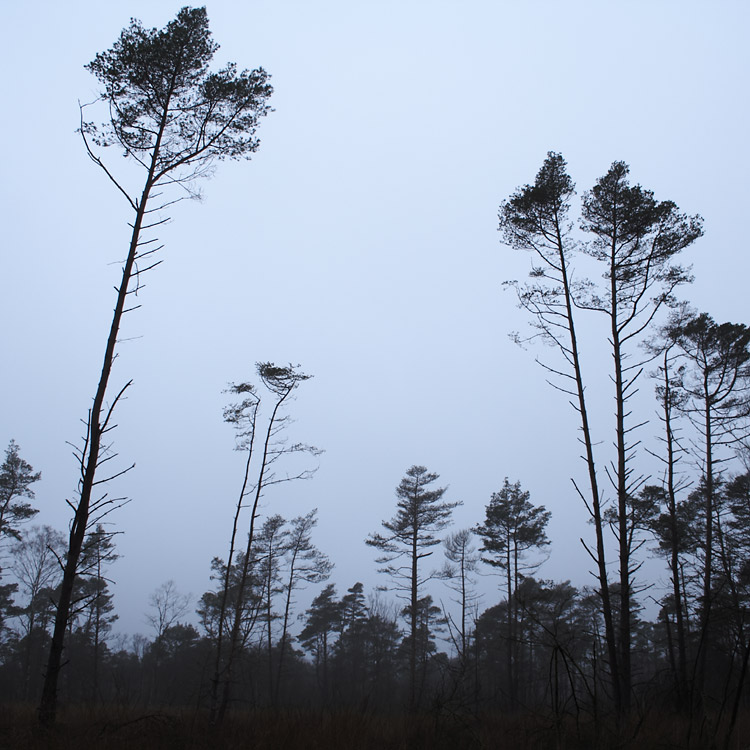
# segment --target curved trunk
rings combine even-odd
[[[212,726],[216,721],[218,709],[218,692],[223,670],[222,664],[224,632],[224,622],[227,612],[228,595],[230,586],[231,567],[234,559],[236,539],[242,503],[247,489],[255,435],[253,426],[253,432],[246,460],[244,477],[235,512],[228,556],[220,601],[214,673],[211,686],[210,710],[209,715],[209,722]]]
[[[261,461],[252,509],[244,562],[239,584],[228,648],[227,661],[224,671],[224,687],[220,704],[213,718],[213,725],[218,725],[223,721],[231,695],[231,685],[233,674],[234,661],[239,647],[239,637],[247,583],[250,573],[252,547],[254,539],[255,522],[258,514],[258,507],[264,485],[265,474],[268,464],[270,447],[277,415],[281,406],[291,392],[291,388],[281,395],[277,400],[270,418],[264,441],[263,455]]]

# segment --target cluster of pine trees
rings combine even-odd
[[[471,529],[450,530],[453,503],[445,502],[436,474],[413,465],[396,489],[397,513],[365,541],[383,555],[378,558],[391,590],[366,592],[357,581],[341,596],[329,579],[333,565],[312,541],[316,510],[289,521],[269,514],[254,532],[249,565],[242,550],[229,566],[219,557],[211,563],[215,587],[199,598],[197,628],[186,598],[169,581],[151,595],[151,637],[113,637],[114,610],[107,569],[117,559],[113,535],[99,525],[86,536],[69,625],[60,688],[65,704],[206,708],[219,723],[227,712],[262,707],[334,707],[381,712],[447,710],[475,715],[486,711],[529,712],[592,718],[615,710],[601,591],[533,577],[551,543],[545,531],[551,514],[516,483],[507,479],[486,505],[484,520]],[[750,597],[750,473],[716,477],[713,498],[714,515],[709,627],[705,627],[703,580],[706,556],[706,482],[684,489],[673,507],[666,487],[647,484],[631,502],[633,561],[643,562],[636,549],[658,550],[670,569],[677,557],[677,590],[634,585],[631,603],[631,711],[644,712],[647,706],[691,712],[695,702],[717,722],[732,720],[744,696],[749,643],[745,618]],[[48,527],[23,526],[37,511],[27,502],[39,477],[10,444],[1,473],[3,536],[10,540],[10,566],[3,571],[1,697],[7,703],[34,700],[40,691],[62,571],[65,537]],[[477,577],[485,571],[498,574],[499,601],[485,608],[477,589]],[[306,613],[296,611],[294,592],[307,583],[321,587]],[[660,605],[656,619],[642,617],[646,596]],[[232,626],[239,611],[239,637],[232,648]],[[619,589],[611,583],[612,602],[618,602]],[[703,657],[709,668],[701,679],[699,671]],[[615,524],[614,510],[607,509],[608,524]]]

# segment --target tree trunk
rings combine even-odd
[[[95,477],[99,462],[102,437],[114,404],[108,410],[103,423],[104,400],[115,356],[115,347],[125,307],[125,303],[137,253],[140,233],[151,186],[151,172],[136,215],[129,251],[123,270],[100,377],[93,405],[89,415],[86,453],[79,501],[76,507],[69,537],[69,542],[55,619],[53,635],[39,710],[40,721],[47,726],[53,724],[56,718],[57,700],[57,685],[61,666],[65,635],[79,560],[88,522],[92,491],[96,484]]]
[[[245,601],[245,592],[252,562],[252,558],[255,524],[258,512],[259,503],[263,488],[273,430],[280,407],[292,391],[292,388],[278,398],[270,418],[264,441],[264,447],[254,497],[244,561],[238,589],[231,632],[228,647],[227,662],[224,668],[224,688],[219,706],[211,712],[211,724],[217,726],[223,721],[229,702],[231,694],[231,685],[234,662],[239,646],[239,636],[243,609]],[[217,687],[219,678],[217,674]]]
[[[157,162],[166,125],[171,89],[167,94],[157,137],[152,152],[148,173],[140,200],[136,205],[136,211],[127,258],[123,270],[100,376],[92,407],[88,418],[86,442],[81,457],[82,476],[79,501],[75,509],[55,619],[53,635],[39,710],[41,724],[52,725],[56,719],[58,678],[61,668],[65,634],[69,617],[73,590],[81,551],[88,523],[93,489],[97,484],[95,477],[99,465],[101,442],[116,403],[130,383],[126,384],[108,409],[104,410],[104,401],[115,357],[115,350],[130,285],[138,252],[141,231],[150,195],[155,181]]]
[[[711,611],[711,595],[713,552],[713,499],[714,489],[711,399],[708,386],[708,375],[704,373],[705,425],[705,539],[702,604],[701,629],[697,658],[696,693],[694,697],[700,699],[705,685],[706,658],[710,639]]]
[[[418,549],[417,545],[418,535],[418,528],[415,507],[415,516],[413,524],[411,566],[411,624],[410,661],[409,712],[413,714],[416,710],[416,672],[417,640],[418,620],[417,616],[418,578]]]
[[[277,670],[276,682],[274,694],[274,705],[278,707],[282,676],[283,662],[288,632],[288,623],[291,604],[291,598],[296,572],[295,566],[297,553],[295,550],[290,565],[290,572],[286,597],[283,624],[282,634],[279,645],[279,652]]]
[[[222,664],[224,633],[224,623],[227,613],[228,594],[231,583],[231,567],[234,560],[236,539],[243,500],[247,491],[255,437],[255,428],[253,424],[245,465],[244,476],[235,511],[225,574],[222,588],[220,604],[213,678],[211,684],[211,691],[209,717],[209,724],[214,725],[217,720],[219,705],[219,687],[224,669]]]
[[[591,505],[589,509],[594,520],[596,543],[596,553],[592,555],[597,567],[600,595],[605,626],[605,638],[613,687],[615,705],[619,708],[621,704],[617,645],[613,622],[606,563],[602,512],[593,449],[593,444],[588,417],[583,379],[573,314],[572,293],[569,282],[561,229],[556,219],[556,228],[561,278],[563,286],[571,349],[570,356],[573,366],[580,420],[591,494]]]
[[[512,711],[515,707],[512,655],[513,627],[513,571],[511,561],[511,536],[509,531],[506,537],[506,581],[507,613],[506,617],[507,623],[506,646],[506,684],[509,705]]]
[[[664,417],[666,433],[667,453],[667,490],[668,508],[672,545],[670,553],[670,562],[677,634],[677,651],[676,670],[677,700],[678,708],[682,709],[685,696],[687,683],[687,663],[685,629],[683,615],[683,604],[680,585],[680,566],[675,479],[675,465],[674,438],[671,419],[672,395],[668,365],[668,352],[664,354],[664,401],[665,413]]]
[[[628,481],[625,420],[625,398],[623,372],[623,353],[621,347],[618,322],[616,276],[616,270],[614,266],[614,239],[613,241],[611,275],[611,293],[612,299],[611,322],[616,408],[616,439],[617,461],[616,484],[618,516],[620,600],[619,657],[618,671],[620,683],[619,695],[621,711],[626,714],[630,709],[631,687],[631,598],[630,553],[628,519]]]

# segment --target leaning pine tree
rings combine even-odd
[[[183,8],[163,30],[146,29],[134,19],[110,49],[97,55],[86,67],[104,86],[99,101],[107,105],[109,119],[100,127],[84,120],[82,111],[80,132],[88,155],[122,194],[133,211],[132,229],[99,380],[87,419],[83,444],[76,454],[81,469],[76,501],[69,503],[74,511],[40,708],[40,721],[51,725],[56,716],[58,680],[71,601],[85,534],[91,523],[113,508],[117,501],[92,496],[96,487],[114,476],[97,477],[97,471],[108,458],[103,440],[112,426],[113,410],[131,383],[124,383],[105,406],[119,332],[124,314],[138,305],[129,306],[129,297],[138,290],[141,275],[161,262],[154,258],[159,246],[155,237],[143,235],[166,221],[152,215],[184,196],[194,195],[194,181],[207,173],[214,160],[249,158],[259,145],[255,133],[260,118],[269,111],[268,100],[272,92],[264,69],[238,72],[233,63],[214,73],[207,69],[219,45],[212,41],[205,8]],[[100,149],[114,145],[145,171],[141,188],[132,191],[100,157]],[[169,196],[168,188],[183,188],[179,196]]]

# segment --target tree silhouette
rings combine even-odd
[[[12,439],[5,453],[5,459],[0,468],[0,542],[10,539],[17,541],[21,539],[21,534],[18,524],[25,522],[39,512],[22,498],[33,499],[34,493],[30,486],[41,479],[41,472],[34,472],[32,466],[21,457],[18,446]]]
[[[701,634],[698,651],[696,683],[696,696],[700,694],[705,679],[707,646],[710,635],[714,562],[714,535],[717,505],[716,487],[721,474],[719,466],[728,459],[721,450],[739,444],[748,434],[748,417],[750,413],[750,329],[743,325],[730,323],[718,324],[707,314],[695,314],[685,308],[675,313],[664,330],[665,337],[676,343],[685,358],[686,368],[680,386],[685,398],[681,408],[701,435],[696,447],[697,458],[702,468],[702,494],[704,503],[703,576],[703,589],[701,607]]]
[[[614,162],[606,174],[582,198],[582,229],[593,237],[584,250],[604,266],[604,288],[586,284],[578,298],[579,305],[605,314],[609,320],[615,396],[615,444],[617,457],[608,473],[617,495],[616,523],[610,524],[618,543],[620,608],[618,670],[623,710],[629,710],[631,690],[631,592],[634,567],[631,557],[629,518],[633,498],[646,479],[633,471],[632,463],[638,443],[632,434],[641,424],[630,424],[628,403],[637,390],[636,385],[644,364],[643,358],[632,359],[632,347],[649,327],[662,306],[671,302],[674,289],[679,285],[691,281],[688,271],[675,263],[675,256],[702,235],[702,219],[681,215],[673,201],[656,201],[652,192],[628,183],[629,167],[623,162]]]
[[[489,554],[481,560],[504,571],[506,579],[507,607],[507,620],[506,665],[509,697],[512,706],[516,698],[515,664],[518,640],[516,632],[519,621],[519,612],[516,593],[523,578],[523,569],[535,570],[539,564],[524,564],[522,558],[531,550],[547,546],[549,542],[546,533],[546,526],[551,515],[543,506],[534,506],[530,501],[530,493],[521,489],[520,482],[510,483],[506,476],[502,489],[498,492],[492,493],[490,501],[486,508],[485,522],[473,529],[482,539],[481,551]]]
[[[208,67],[218,46],[212,41],[205,8],[185,8],[162,30],[146,29],[134,19],[110,49],[97,55],[86,67],[104,87],[99,99],[106,107],[108,119],[102,127],[85,120],[82,106],[80,131],[88,156],[100,168],[133,209],[132,230],[95,395],[86,420],[83,442],[76,452],[80,473],[76,502],[69,502],[73,511],[66,560],[39,712],[41,722],[51,725],[56,717],[58,680],[73,591],[81,549],[93,515],[96,521],[119,504],[115,499],[95,495],[96,488],[124,472],[117,470],[103,479],[96,474],[114,456],[106,442],[115,408],[130,385],[130,380],[106,401],[123,316],[140,306],[130,302],[142,285],[142,275],[160,263],[153,255],[160,249],[155,238],[143,235],[168,220],[153,218],[153,214],[185,196],[195,195],[194,180],[208,173],[215,160],[249,158],[259,145],[255,133],[260,118],[268,112],[267,100],[272,91],[264,70],[238,72],[233,63],[213,74]],[[146,173],[140,190],[132,191],[105,162],[97,150],[114,145]],[[178,189],[177,195],[170,198],[161,190]]]
[[[40,472],[34,473],[30,464],[20,457],[18,445],[11,439],[5,454],[5,459],[0,468],[0,554],[9,540],[20,541],[22,537],[19,525],[33,517],[39,511],[21,498],[34,499],[34,493],[30,486],[41,478]],[[12,598],[17,588],[17,583],[0,584],[0,635],[5,627],[8,617],[17,614]],[[2,580],[2,566],[3,560],[0,555],[0,581]]]
[[[572,398],[570,402],[580,417],[581,440],[588,476],[589,490],[586,494],[574,480],[574,486],[590,514],[594,525],[596,542],[593,551],[584,543],[595,564],[602,606],[609,663],[615,690],[615,703],[621,707],[617,641],[612,613],[605,547],[603,510],[581,358],[577,322],[577,293],[581,286],[573,281],[572,259],[578,247],[571,233],[573,227],[569,217],[575,186],[567,171],[567,164],[560,153],[549,152],[533,184],[520,188],[499,207],[499,228],[506,243],[513,248],[528,251],[532,254],[531,280],[524,284],[508,282],[516,291],[520,307],[532,316],[534,333],[530,338],[537,338],[556,347],[563,363],[551,365],[537,360],[552,377],[551,384]]]
[[[410,623],[409,636],[409,710],[414,711],[417,706],[417,650],[420,621],[420,593],[424,584],[437,574],[420,572],[420,562],[432,554],[432,548],[442,541],[435,535],[448,525],[453,510],[460,502],[440,502],[447,488],[427,489],[439,476],[416,464],[409,469],[396,490],[398,501],[396,514],[392,520],[381,522],[388,535],[372,534],[366,539],[366,543],[385,553],[376,561],[385,566],[379,570],[390,575],[399,590],[405,592],[408,603],[406,611]]]
[[[266,491],[274,485],[312,477],[316,470],[304,468],[292,473],[278,473],[277,462],[290,455],[303,454],[318,456],[323,451],[303,443],[288,444],[283,434],[290,423],[290,416],[283,411],[300,384],[311,378],[294,366],[278,366],[268,362],[256,364],[258,376],[271,401],[264,430],[257,419],[262,397],[250,383],[233,384],[229,390],[243,398],[225,409],[225,420],[236,428],[237,449],[245,453],[245,468],[234,511],[228,559],[224,569],[224,584],[218,600],[216,654],[211,693],[210,721],[213,725],[222,722],[230,697],[234,662],[241,646],[241,636],[247,601],[254,580],[266,580],[266,613],[269,655],[269,684],[273,682],[270,660],[271,644],[271,606],[273,569],[263,574],[263,565],[273,565],[272,555],[282,555],[285,547],[274,543],[264,561],[256,531],[260,500]],[[237,538],[242,510],[249,507],[250,512],[245,552],[237,557]],[[285,522],[279,515],[279,526]]]

